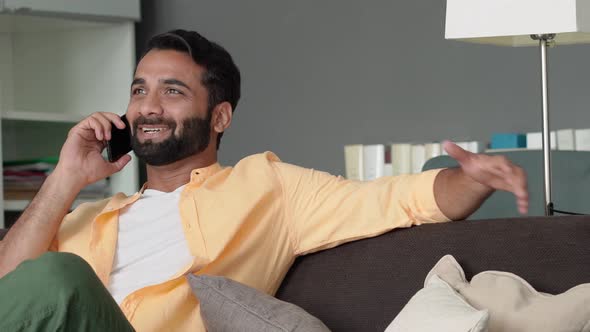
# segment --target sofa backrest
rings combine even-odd
[[[345,244],[335,248],[298,258],[286,277],[276,296],[285,301],[297,304],[320,319],[334,331],[383,331],[415,293],[422,288],[426,275],[439,259],[446,254],[452,254],[465,270],[468,279],[480,272],[487,270],[495,270],[512,272],[522,277],[540,292],[561,293],[576,285],[590,282],[590,216],[575,217],[525,218],[455,222],[442,224],[433,224],[396,230],[377,237]]]

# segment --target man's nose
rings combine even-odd
[[[140,114],[146,117],[150,115],[160,115],[164,112],[157,93],[149,93],[143,99],[140,106],[139,111]]]

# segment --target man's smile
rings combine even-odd
[[[136,132],[137,136],[140,141],[144,141],[149,139],[154,141],[154,139],[158,140],[167,138],[171,132],[170,128],[166,125],[162,124],[150,125],[145,124],[143,125],[139,125]]]

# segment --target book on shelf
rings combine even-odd
[[[363,151],[363,175],[362,179],[365,181],[370,181],[384,176],[385,154],[385,146],[382,144],[375,144],[371,145],[364,145],[362,149]]]
[[[385,145],[384,150],[385,148],[384,167],[384,176],[393,176],[392,154],[391,148],[392,147]]]
[[[468,151],[472,152],[473,153],[481,153],[485,151],[487,147],[487,145],[485,142],[475,141],[471,141],[469,142],[468,143]]]
[[[568,151],[574,151],[575,149],[575,134],[573,129],[564,129],[560,130],[556,130],[556,142],[557,150]]]
[[[362,181],[363,179],[363,144],[355,144],[353,145],[347,145],[344,147],[345,157],[345,173],[347,179]]]
[[[425,157],[425,161],[427,161],[432,158],[439,156],[442,154],[442,147],[441,143],[428,143],[424,144]]]
[[[493,133],[491,139],[491,143],[490,145],[491,149],[504,149],[523,148],[527,148],[527,135],[522,133]]]
[[[471,151],[468,149],[470,149],[469,142],[465,141],[457,141],[453,143],[457,144],[456,145],[467,151]],[[446,151],[445,150],[445,155],[447,155]]]
[[[577,129],[573,131],[575,132],[574,133],[576,145],[576,150],[579,151],[590,151],[590,129]]]
[[[391,153],[392,173],[393,176],[408,174],[412,173],[412,163],[411,144],[407,143],[391,143],[390,146]]]
[[[486,146],[488,145],[484,142],[478,141],[453,141],[453,143],[454,143],[463,149],[470,152],[475,153],[480,153],[486,151]],[[441,152],[442,155],[447,155],[446,151],[444,151],[444,147]]]
[[[411,149],[411,172],[414,174],[420,173],[426,161],[426,152],[425,145],[423,144],[412,144]]]
[[[368,181],[376,179],[383,176],[394,176],[420,173],[425,163],[431,159],[444,154],[442,143],[438,142],[429,142],[425,143],[397,143],[364,145],[360,144],[353,144],[344,146],[346,178],[353,180]],[[474,141],[466,141],[455,143],[467,150],[476,153],[482,152],[485,147],[484,142]]]
[[[57,161],[57,157],[50,157],[38,159],[7,161],[3,162],[3,178],[4,200],[32,200],[41,187],[43,183],[55,168]],[[87,198],[89,199],[106,197],[110,192],[109,182],[108,179],[103,179],[87,186],[79,193],[78,198]]]
[[[526,149],[533,150],[541,150],[542,148],[543,143],[542,138],[542,132],[531,132],[526,134]],[[553,150],[557,149],[557,138],[556,131],[551,131],[550,134],[550,141],[551,149]]]
[[[6,197],[14,196],[21,197],[36,193],[49,174],[53,171],[57,162],[57,158],[39,158],[41,159],[28,160],[5,161],[3,164],[3,184],[4,192]]]
[[[551,150],[569,151],[584,150],[582,141],[584,140],[584,131],[589,129],[559,129],[561,130],[550,131],[550,140]],[[503,152],[529,150],[542,150],[543,145],[542,132],[530,132],[525,134],[526,136],[526,147],[521,147],[519,146],[510,148],[492,149],[486,150],[486,152]],[[583,147],[578,148],[578,140]],[[590,150],[590,144],[585,148]],[[590,138],[590,131],[588,135]]]

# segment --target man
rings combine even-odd
[[[109,140],[112,126],[123,128],[124,124],[116,114],[95,113],[73,127],[63,145],[58,164],[35,198],[0,244],[0,292],[11,297],[0,304],[0,316],[10,318],[0,323],[0,330],[49,329],[57,325],[74,330],[128,330],[151,331],[167,330],[184,331],[204,330],[197,299],[192,295],[185,278],[187,273],[223,275],[272,294],[297,256],[333,247],[345,242],[381,234],[398,227],[462,219],[473,213],[494,190],[506,190],[515,194],[519,210],[525,213],[529,205],[524,172],[505,158],[472,154],[447,141],[443,146],[460,164],[461,168],[429,171],[419,175],[384,178],[362,183],[283,163],[271,152],[245,158],[232,168],[222,168],[217,162],[217,152],[223,132],[229,127],[240,96],[240,74],[231,57],[224,49],[194,32],[177,30],[153,37],[135,72],[127,114],[132,131],[132,147],[137,156],[146,162],[148,181],[138,193],[130,197],[120,194],[106,200],[81,206],[66,216],[67,211],[81,188],[121,170],[130,159],[128,155],[111,164],[101,157],[104,140]]]

